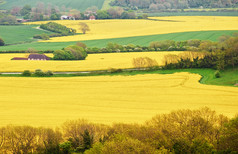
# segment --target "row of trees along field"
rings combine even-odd
[[[169,114],[158,115],[143,124],[129,124],[117,123],[110,126],[101,124],[92,123],[85,120],[74,120],[65,122],[62,126],[55,129],[41,127],[23,126],[15,126],[11,125],[0,128],[0,153],[36,153],[65,154],[75,153],[96,154],[103,154],[108,153],[113,154],[142,153],[146,153],[150,154],[155,153],[162,153],[166,154],[173,153],[204,153],[208,154],[221,153],[238,153],[238,117],[230,119],[223,115],[219,115],[208,108],[203,108],[198,110],[182,110],[174,111]]]
[[[138,9],[144,9],[157,10],[174,9],[178,9],[197,8],[217,8],[236,7],[238,6],[237,0],[193,0],[114,0],[116,1],[111,1],[110,5],[114,6],[118,6],[125,7],[131,9],[137,10]]]
[[[174,55],[167,55],[164,68],[166,69],[185,68],[212,68],[220,70],[223,70],[228,67],[233,67],[233,68],[238,65],[238,37],[236,37],[222,36],[220,42],[211,42],[207,41],[203,43],[200,44],[199,48],[203,53],[204,51],[204,56],[200,57],[196,55],[193,56],[188,58],[189,57],[181,57]]]
[[[103,52],[107,53],[114,52],[133,52],[152,51],[205,51],[210,52],[215,51],[220,48],[221,48],[221,43],[225,43],[227,41],[224,41],[228,39],[232,36],[224,35],[220,37],[218,42],[213,42],[209,40],[199,40],[195,39],[191,40],[179,41],[170,40],[156,41],[150,43],[149,46],[142,46],[131,44],[126,45],[122,45],[115,43],[109,42],[105,48],[98,48],[94,47],[92,48],[88,47],[87,50],[88,53],[98,53]],[[232,38],[234,38],[238,37],[238,33],[233,33]]]
[[[17,6],[13,7],[11,11],[6,14],[8,14],[7,18],[13,18],[16,16],[23,16],[24,19],[28,19],[32,21],[53,20],[59,20],[62,14],[63,15],[69,15],[73,17],[77,20],[83,20],[88,19],[93,15],[98,19],[130,19],[143,18],[147,18],[147,15],[140,15],[137,17],[135,12],[131,10],[130,11],[126,11],[122,8],[120,7],[112,8],[105,10],[100,10],[95,6],[88,8],[85,12],[81,12],[75,9],[72,9],[64,7],[60,8],[55,6],[54,7],[49,4],[48,6],[45,6],[44,3],[39,2],[36,7],[31,7],[30,5],[26,5],[22,7]],[[9,15],[11,14],[12,16]]]
[[[40,27],[40,28],[54,32],[59,33],[63,36],[71,35],[76,34],[76,30],[71,28],[69,28],[63,25],[53,22],[49,22],[45,24],[41,24]]]

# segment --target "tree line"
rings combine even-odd
[[[67,154],[74,153],[97,154],[112,153],[110,154],[127,153],[162,153],[166,154],[175,153],[204,153],[208,154],[221,153],[238,153],[238,117],[236,116],[231,119],[223,115],[219,115],[214,111],[208,108],[203,108],[196,110],[179,110],[166,114],[157,115],[143,124],[132,124],[116,123],[112,125],[96,124],[83,119],[66,121],[61,127],[54,128],[56,129],[42,127],[22,126],[15,126],[11,125],[0,128],[0,153],[32,153]]]
[[[164,68],[166,69],[195,68],[213,68],[219,70],[223,70],[228,67],[236,67],[238,64],[238,37],[222,36],[219,42],[216,42],[206,41],[200,44],[198,49],[199,51],[204,53],[204,56],[202,57],[197,56],[192,58],[188,57],[179,57],[175,55],[171,55],[166,57],[168,59],[166,59]]]
[[[0,13],[0,25],[14,25],[19,24],[17,21],[16,17],[12,15],[4,13]]]
[[[137,19],[135,18],[143,19],[147,18],[147,15],[141,15],[137,16],[135,12],[136,11],[130,10],[125,11],[124,9],[120,7],[110,8],[106,10],[100,10],[95,6],[90,7],[83,12],[81,12],[78,10],[64,7],[60,8],[55,6],[48,5],[48,6],[43,3],[39,2],[38,2],[36,6],[37,7],[32,7],[29,5],[25,5],[24,7],[20,7],[16,6],[12,8],[12,10],[8,12],[13,16],[23,16],[24,19],[33,21],[54,20],[59,20],[61,19],[61,15],[69,15],[74,18],[72,19],[81,20],[87,20],[91,17],[89,16],[95,16],[97,20],[98,19]]]
[[[141,9],[147,9],[153,11],[158,10],[175,9],[179,9],[198,8],[222,8],[233,7],[237,7],[237,3],[238,4],[236,0],[114,0],[116,1],[111,1],[110,5],[113,6],[119,6],[124,7],[128,9],[136,10]]]

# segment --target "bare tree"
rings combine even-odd
[[[83,33],[84,34],[86,34],[87,31],[90,31],[89,26],[85,23],[81,22],[79,23],[80,29]]]

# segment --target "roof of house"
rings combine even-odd
[[[47,55],[41,54],[30,54],[28,57],[28,59],[37,59],[50,60],[50,57],[45,56]]]
[[[12,60],[28,60],[28,58],[20,57],[16,57],[12,58]]]
[[[89,17],[91,18],[89,19],[95,19],[95,16],[93,15]]]

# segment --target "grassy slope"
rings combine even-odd
[[[108,4],[112,1],[114,0],[105,0],[103,6],[102,5],[102,10],[106,10],[110,8],[111,7],[113,7]]]
[[[216,41],[222,35],[232,35],[232,33],[237,32],[238,32],[238,31],[200,31],[196,32],[192,32],[174,33],[167,34],[153,35],[144,36],[130,37],[124,38],[104,39],[97,40],[81,41],[84,43],[89,47],[104,47],[106,46],[108,42],[113,42],[118,43],[123,45],[132,44],[144,46],[148,46],[150,42],[154,41],[169,40],[173,40],[177,41],[193,39],[207,40]],[[69,45],[75,44],[77,42],[60,42],[48,43],[32,42],[34,43],[23,44],[8,46],[0,47],[0,51],[14,51],[25,50],[29,48],[34,48],[38,50],[53,50],[60,49]]]
[[[40,0],[42,1],[36,0],[6,0],[6,3],[0,5],[0,9],[10,9],[15,6],[23,6],[27,4],[31,5],[32,6],[37,6],[35,5],[39,2],[43,2],[46,6],[49,3],[53,5],[54,6],[58,6],[60,9],[63,5],[64,6],[68,8],[71,8],[81,10],[79,11],[84,11],[89,7],[93,6],[97,6],[99,10],[100,9],[101,9],[104,2],[104,0],[49,0],[51,1],[45,0]]]
[[[51,33],[51,32],[35,29],[36,26],[30,25],[18,25],[16,26],[0,26],[0,37],[2,37],[6,44],[16,44],[30,42],[37,41],[32,37],[37,34],[47,33],[47,34]]]

